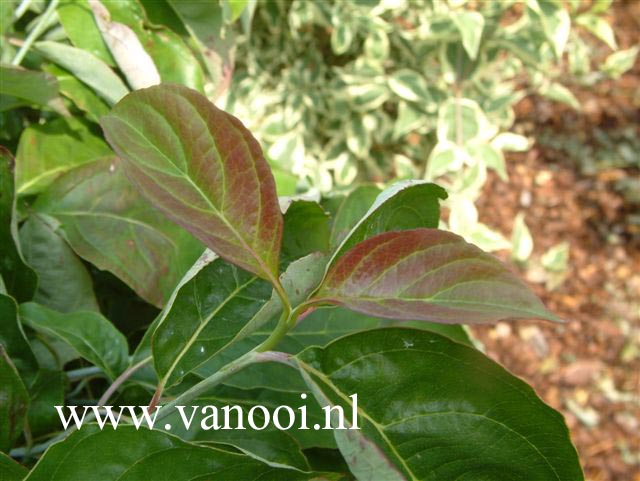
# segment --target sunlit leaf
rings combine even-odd
[[[99,0],[89,0],[89,4],[93,12],[95,20],[104,40],[117,64],[120,69],[133,89],[145,88],[160,83],[160,75],[153,61],[132,29],[126,25],[112,20],[109,12]]]
[[[525,262],[530,256],[533,250],[533,240],[529,230],[524,220],[524,215],[521,211],[515,218],[511,241],[512,247],[512,258],[519,262]]]
[[[16,158],[16,186],[19,194],[32,194],[41,192],[59,176],[75,167],[105,156],[113,154],[106,143],[92,132],[87,124],[75,118],[71,117],[55,119],[43,124],[33,124],[26,128],[21,135]]]
[[[275,182],[256,140],[236,118],[220,110],[197,92],[180,86],[159,86],[134,92],[115,107],[110,115],[104,118],[102,123],[109,141],[123,160],[128,175],[150,201],[170,218],[191,232],[219,255],[261,277],[274,280],[277,276],[283,222],[275,190]]]
[[[42,67],[48,72],[54,75],[58,82],[61,93],[75,104],[77,108],[87,113],[90,120],[97,123],[101,116],[106,115],[109,111],[109,105],[101,98],[88,86],[79,80],[72,74],[66,70],[54,64],[50,64]]]
[[[568,12],[562,3],[556,0],[527,0],[527,5],[540,22],[544,33],[553,48],[553,51],[557,58],[561,57],[567,43],[569,37],[571,26],[571,19]]]
[[[336,303],[357,311],[372,315],[394,319],[410,319],[449,323],[483,323],[515,318],[529,318],[557,320],[556,316],[547,311],[539,299],[505,266],[495,258],[454,234],[433,229],[415,229],[407,231],[384,233],[368,239],[349,250],[332,266],[316,296],[318,300],[330,303]]]
[[[127,94],[129,90],[118,76],[102,61],[87,51],[58,42],[48,41],[41,41],[34,44],[34,48],[46,58],[72,73],[80,80],[89,86],[110,105],[114,104]]]
[[[414,71],[407,69],[403,69],[395,72],[389,77],[389,88],[400,97],[409,101],[422,103],[431,101],[426,82],[423,76]]]
[[[463,45],[467,53],[472,60],[476,59],[478,53],[484,25],[484,17],[479,12],[469,11],[459,11],[454,14],[452,18],[461,35]]]
[[[110,66],[114,66],[115,62],[101,35],[95,22],[95,19],[87,0],[61,0],[57,8],[57,13],[64,30],[74,46],[90,53]]]

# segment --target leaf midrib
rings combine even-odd
[[[244,239],[229,222],[226,216],[222,215],[216,207],[200,188],[186,173],[176,167],[176,171],[180,172],[180,177],[184,179],[188,184],[192,186],[211,208],[215,215],[222,220],[232,234],[238,239],[240,243],[252,256],[256,260],[263,271],[273,283],[276,281],[270,269],[268,269],[261,257],[248,245]],[[148,141],[141,131],[119,116],[115,115],[113,116],[122,122],[138,134],[141,138],[145,139],[148,144],[171,164],[175,166],[169,157],[154,144]]]

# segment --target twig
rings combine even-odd
[[[45,442],[35,446],[30,449],[28,447],[15,449],[10,452],[10,456],[22,458],[30,454],[39,454],[45,451],[51,445],[66,438],[68,435],[77,430],[77,426],[75,425]],[[97,404],[99,407],[104,405],[118,388],[138,370],[151,361],[152,357],[148,357],[127,369],[116,379],[99,400]],[[91,421],[95,418],[95,413],[92,411],[83,418],[83,423],[87,423]]]
[[[48,24],[49,21],[55,13],[56,8],[60,0],[51,0],[45,11],[41,16],[37,24],[29,34],[17,53],[11,63],[15,66],[20,65],[26,54],[33,44],[42,33]]]

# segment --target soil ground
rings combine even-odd
[[[572,89],[583,107],[580,113],[538,98],[527,98],[518,106],[516,130],[539,140],[527,154],[515,154],[508,159],[509,184],[492,177],[478,206],[482,221],[510,237],[514,216],[523,211],[535,245],[532,260],[525,266],[514,266],[531,284],[550,309],[568,321],[564,324],[535,322],[505,323],[473,329],[474,335],[484,346],[488,355],[531,384],[546,402],[563,413],[581,458],[587,481],[640,481],[640,227],[639,218],[640,154],[637,141],[640,137],[640,60],[633,70],[617,82],[605,82],[593,87]],[[600,165],[597,169],[585,168],[588,159],[579,158],[595,150],[582,150],[572,156],[570,147],[564,149],[544,142],[544,138],[573,138],[586,145],[595,145],[598,132],[611,136],[615,147],[618,133],[625,128],[633,150],[631,162]],[[613,14],[616,33],[621,49],[640,44],[640,0],[614,2]],[[549,248],[562,242],[570,243],[569,260],[564,282],[550,291],[541,280],[540,256]],[[620,185],[630,179],[635,181],[635,192],[621,190]],[[507,253],[498,253],[499,257],[507,259]]]

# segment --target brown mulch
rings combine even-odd
[[[579,452],[587,481],[640,481],[640,228],[628,222],[629,215],[640,215],[640,205],[630,203],[615,187],[615,182],[624,176],[640,176],[638,167],[617,167],[584,175],[574,159],[569,159],[566,154],[538,143],[528,153],[509,156],[509,184],[492,176],[478,205],[482,221],[509,236],[515,215],[522,210],[536,247],[530,265],[515,267],[531,284],[549,308],[568,321],[562,325],[543,322],[500,323],[495,326],[473,327],[473,334],[484,346],[488,355],[531,384],[545,401],[565,415],[573,440]],[[526,99],[517,107],[517,129],[535,138],[548,131],[578,138],[590,143],[595,128],[610,132],[625,126],[635,128],[640,138],[640,65],[639,61],[633,70],[617,82],[605,82],[593,87],[572,89],[584,107],[580,113],[536,98]],[[551,291],[535,279],[536,260],[550,247],[566,240],[570,246],[570,257],[565,282]],[[615,2],[614,23],[621,48],[627,48],[640,42],[640,1]]]

